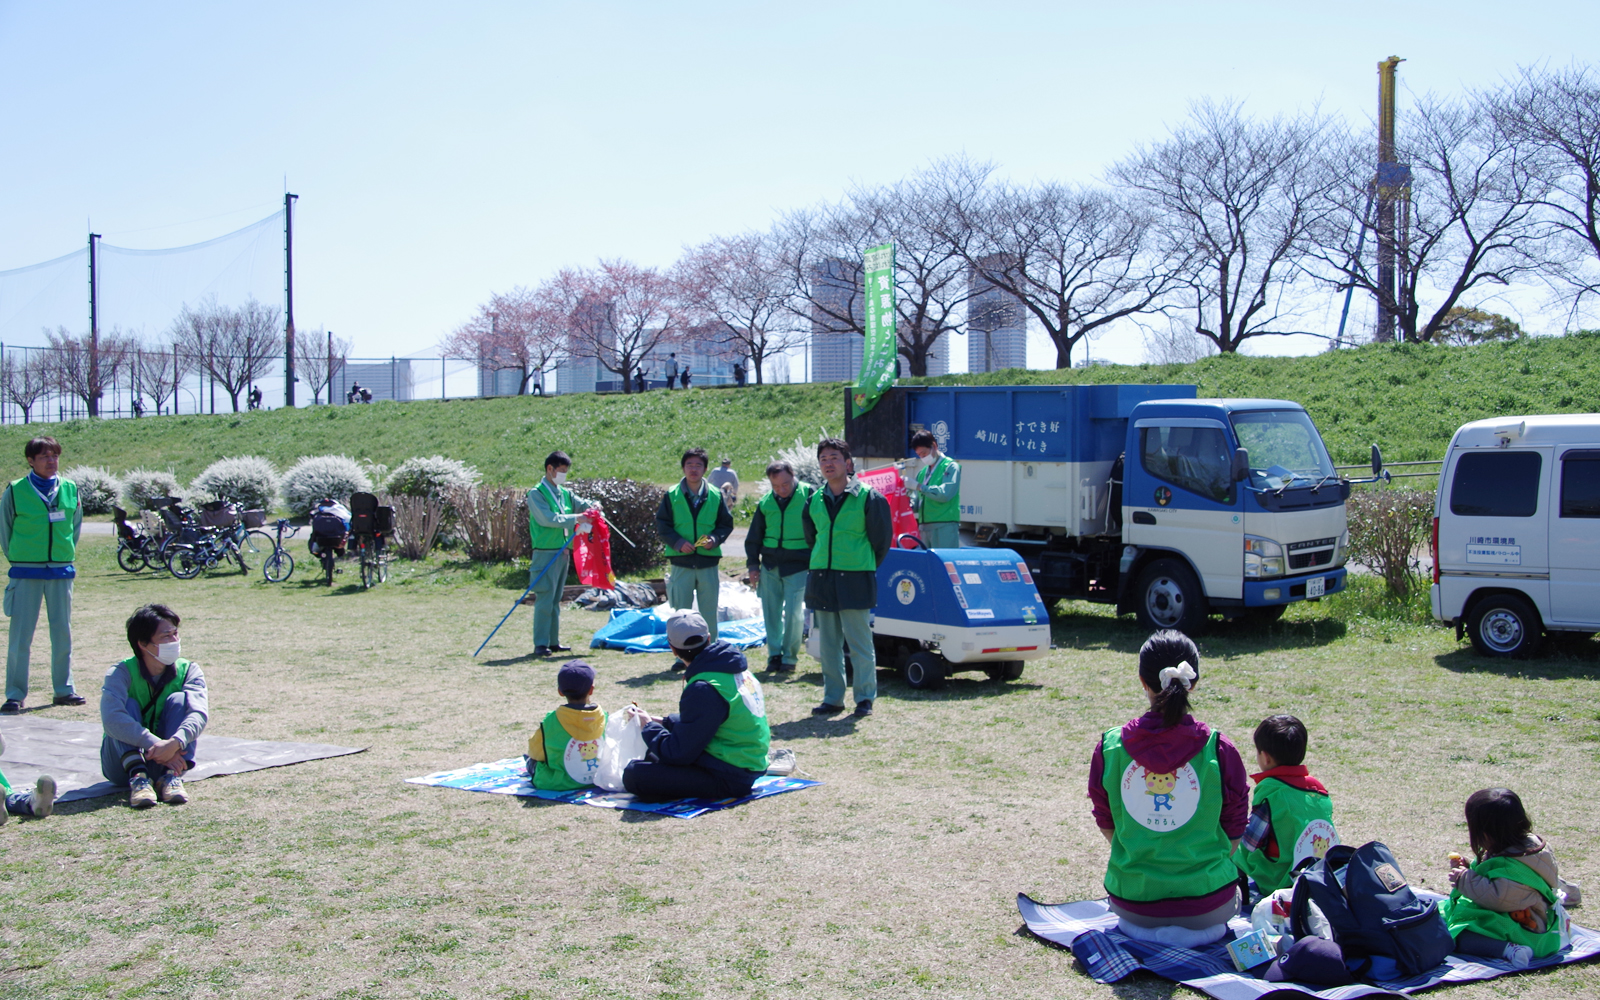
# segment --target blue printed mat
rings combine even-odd
[[[1041,904],[1024,894],[1017,895],[1017,906],[1030,931],[1043,939],[1070,948],[1079,966],[1099,983],[1117,982],[1140,968],[1224,1000],[1257,1000],[1269,996],[1307,996],[1336,1000],[1375,996],[1400,997],[1446,984],[1485,980],[1517,972],[1500,960],[1477,960],[1453,954],[1425,975],[1397,982],[1383,981],[1322,988],[1288,982],[1274,982],[1236,971],[1222,941],[1196,950],[1134,940],[1116,931],[1117,917],[1108,910],[1104,899],[1053,905]],[[1590,959],[1600,953],[1600,933],[1574,925],[1571,949],[1532,963],[1531,970]],[[1229,925],[1235,936],[1250,932],[1249,920],[1237,916]],[[1421,897],[1445,898],[1419,891]]]
[[[714,800],[694,798],[663,802],[643,802],[628,793],[614,793],[597,790],[561,792],[540,790],[533,787],[522,758],[515,757],[409,779],[407,783],[594,806],[604,808],[640,811],[687,819],[783,793],[816,786],[822,782],[791,777],[764,776],[758,779],[751,794],[740,798]]]
[[[666,632],[666,616],[671,610],[663,606],[646,609],[613,608],[608,620],[592,637],[591,648],[619,650],[632,653],[670,653]],[[764,619],[758,617],[718,623],[718,639],[742,650],[765,644],[766,640]]]

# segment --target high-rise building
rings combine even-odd
[[[810,341],[811,363],[810,382],[853,382],[860,368],[864,337],[841,318],[846,316],[853,317],[855,327],[863,322],[863,309],[860,291],[860,266],[835,258],[828,258],[811,266],[812,303]]]
[[[351,386],[357,384],[370,391],[374,400],[409,401],[413,399],[415,381],[410,359],[393,359],[389,362],[367,363],[348,363],[341,366],[334,379],[334,402],[344,402]]]
[[[1026,367],[1026,338],[1027,316],[1024,306],[1016,296],[996,286],[985,277],[984,270],[994,271],[1006,265],[1003,255],[992,255],[979,261],[979,266],[969,270],[968,332],[968,370],[972,372],[986,372]]]

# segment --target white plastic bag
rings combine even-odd
[[[631,704],[609,714],[599,754],[599,761],[594,784],[607,791],[617,792],[624,791],[623,772],[629,763],[646,756],[647,748],[642,735],[643,726],[649,715],[641,709]]]

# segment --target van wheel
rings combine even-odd
[[[1209,611],[1208,604],[1195,577],[1185,564],[1175,559],[1161,559],[1151,564],[1140,574],[1135,588],[1137,616],[1142,626],[1153,630],[1174,629],[1192,636],[1203,630]]]
[[[1474,648],[1483,656],[1525,658],[1534,655],[1540,642],[1542,626],[1536,611],[1526,600],[1516,595],[1502,594],[1483,599],[1474,606],[1468,622],[1468,631]]]
[[[937,653],[923,651],[908,657],[904,667],[904,675],[908,684],[915,689],[937,689],[944,686],[946,674],[943,658]]]

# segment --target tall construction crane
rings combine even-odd
[[[1369,196],[1364,210],[1353,264],[1359,261],[1364,250],[1367,222],[1376,203],[1378,315],[1373,338],[1381,343],[1396,340],[1396,311],[1403,305],[1403,288],[1396,264],[1398,258],[1403,259],[1409,242],[1411,171],[1409,165],[1398,162],[1395,137],[1397,66],[1405,60],[1391,56],[1377,64],[1379,77],[1378,152],[1375,174],[1369,185]],[[1354,286],[1353,280],[1347,287],[1335,345],[1342,345]]]

